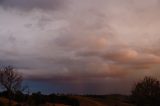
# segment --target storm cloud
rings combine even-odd
[[[71,92],[67,87],[75,89],[75,91],[83,93],[83,92],[98,93],[127,93],[124,91],[129,91],[134,81],[147,75],[152,75],[158,77],[160,76],[159,70],[160,58],[160,53],[159,40],[160,42],[159,29],[160,25],[159,18],[160,16],[159,11],[160,7],[159,0],[139,0],[141,1],[133,0],[99,0],[101,1],[93,0],[83,0],[79,1],[71,0],[1,0],[0,3],[0,55],[0,64],[5,65],[11,64],[17,68],[24,75],[25,79],[35,81],[49,82],[54,85],[66,87],[65,91]],[[117,86],[126,90],[116,90]],[[120,84],[125,81],[126,85]],[[106,85],[106,89],[103,90],[104,85]],[[94,87],[94,90],[89,89]],[[75,84],[78,87],[74,87]]]
[[[25,10],[25,11],[37,9],[46,10],[52,10],[52,11],[59,8],[59,6],[60,8],[62,4],[63,5],[64,0],[44,0],[46,1],[42,0],[1,0],[0,3],[1,6],[6,9],[12,9],[23,10],[21,11]]]

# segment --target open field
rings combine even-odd
[[[55,104],[55,106],[68,106],[70,105],[59,104]]]
[[[111,96],[69,96],[67,97],[73,98],[79,101],[79,106],[133,106],[135,105],[129,104],[127,103],[126,96],[119,96],[115,95],[117,96],[109,95]],[[61,103],[55,103],[57,104],[50,103],[47,103],[39,105],[42,106],[70,106],[72,105],[68,105]],[[4,104],[4,106],[7,106],[8,100],[9,99],[3,98],[1,96],[0,101],[0,102]],[[14,101],[12,102],[13,106],[16,106],[18,103]]]
[[[78,96],[74,97],[79,100],[80,104],[80,106],[109,106],[107,105],[106,105],[98,101],[96,101],[92,99],[87,97]]]
[[[101,97],[89,97],[79,96],[74,97],[79,100],[80,104],[80,106],[134,106],[134,105],[126,103],[125,102],[124,98],[122,97],[115,97],[117,96],[113,97],[115,96]]]

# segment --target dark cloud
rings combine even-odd
[[[159,29],[160,25],[158,16],[159,10],[156,4],[155,0],[152,1],[148,0],[135,1],[135,3],[131,3],[130,0],[122,0],[118,1],[114,0],[103,0],[99,1],[95,0],[83,0],[79,1],[69,0],[3,0],[0,4],[1,5],[0,10],[0,46],[0,64],[9,64],[13,65],[22,73],[26,79],[43,82],[44,81],[59,85],[69,86],[67,88],[72,88],[76,91],[75,85],[82,87],[81,91],[87,92],[91,91],[94,92],[103,92],[117,90],[118,86],[125,89],[130,86],[129,82],[145,75],[151,75],[158,72],[160,62],[159,47],[157,42],[159,42]],[[128,86],[122,86],[125,79]],[[7,11],[1,7],[12,10],[14,11]],[[106,83],[107,90],[103,90]],[[18,10],[23,11],[22,15]],[[28,12],[35,9],[36,11]],[[38,10],[46,10],[44,11],[37,11]],[[91,88],[96,88],[92,90]],[[160,74],[157,74],[158,77]]]
[[[122,94],[130,94],[130,89],[132,88],[131,84],[134,82],[132,80],[128,80],[127,78],[122,79],[116,78],[105,78],[107,79],[101,78],[96,79],[92,78],[81,79],[80,77],[66,77],[58,76],[60,77],[56,76],[49,79],[31,79],[29,80],[33,82],[35,81],[40,83],[43,82],[49,82],[47,83],[53,87],[53,88],[57,87],[62,90],[63,90],[64,93],[88,94],[104,94],[105,91],[105,94],[119,93]],[[54,90],[50,92],[55,92]],[[61,91],[57,90],[59,91],[57,92],[63,92]],[[125,85],[121,84],[124,83],[125,83]]]
[[[31,10],[35,9],[50,10],[55,10],[62,7],[60,6],[63,5],[64,0],[1,0],[0,3],[0,5],[4,8],[14,8],[20,10]]]

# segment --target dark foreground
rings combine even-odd
[[[20,94],[14,97],[12,102],[12,106],[134,106],[130,100],[129,96],[119,95],[82,95],[84,96],[76,95],[57,95],[53,94],[49,95],[43,95],[39,92],[37,93],[35,93],[29,96],[27,95],[20,95]],[[8,99],[6,99],[5,95],[1,93],[0,102],[0,106],[8,106]]]

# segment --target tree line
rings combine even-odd
[[[0,97],[3,97],[8,98],[8,106],[13,106],[13,100],[17,102],[16,106],[40,106],[41,104],[50,103],[54,104],[57,103],[62,103],[68,105],[75,106],[79,106],[80,104],[78,100],[74,98],[70,95],[54,95],[56,94],[45,95],[40,92],[32,93],[33,94],[25,93],[23,92],[27,89],[29,88],[27,87],[22,85],[23,79],[22,75],[19,73],[17,71],[14,67],[10,66],[2,66],[4,67],[0,67],[0,85],[1,87],[4,91],[0,93]],[[137,106],[160,106],[160,82],[159,80],[149,76],[150,77],[146,77],[142,80],[138,82],[134,85],[129,98],[129,102],[136,105]],[[4,106],[4,104],[0,102],[0,106]]]
[[[23,79],[22,75],[19,73],[17,71],[13,66],[2,66],[4,67],[0,67],[0,85],[1,87],[4,91],[0,93],[0,97],[3,97],[8,98],[8,106],[13,106],[13,101],[15,101],[20,104],[16,104],[16,106],[38,106],[42,104],[51,103],[53,104],[58,103],[62,103],[68,105],[75,106],[79,106],[79,101],[74,98],[68,96],[62,95],[54,95],[56,94],[45,95],[40,92],[32,93],[31,95],[28,93],[24,94],[24,91],[29,88],[27,87],[22,85]],[[4,106],[6,104],[4,104],[0,102],[0,106]]]

